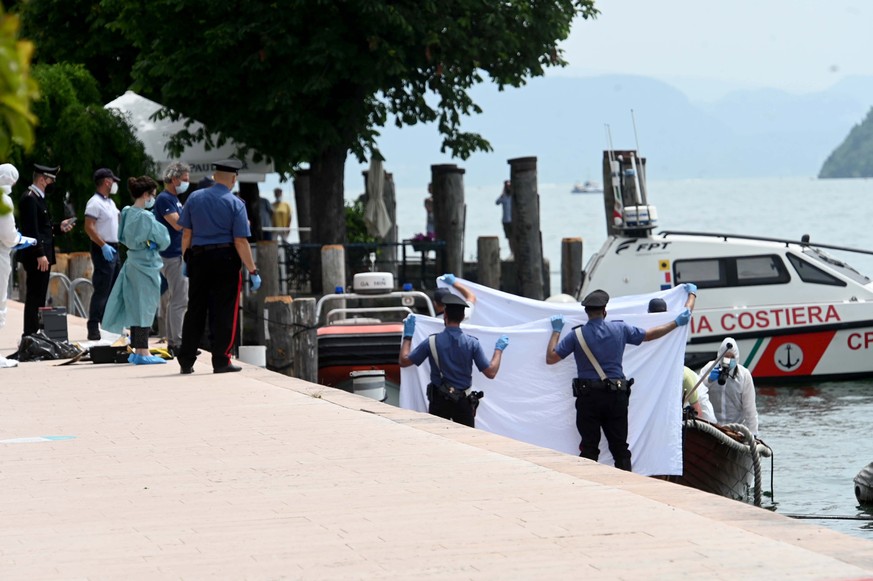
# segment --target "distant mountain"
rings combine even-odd
[[[454,160],[439,152],[440,139],[434,127],[386,128],[379,142],[389,170],[399,188],[424,188],[430,178],[430,164],[455,163],[465,169],[465,183],[470,186],[494,186],[509,176],[508,159],[535,155],[538,159],[538,178],[541,183],[568,183],[588,179],[600,180],[602,152],[608,147],[605,126],[609,124],[615,149],[636,148],[630,110],[635,112],[640,151],[648,160],[648,179],[719,178],[786,176],[815,176],[824,160],[872,105],[873,77],[847,79],[822,92],[796,95],[774,90],[738,91],[710,103],[692,103],[682,92],[661,81],[637,76],[603,76],[584,78],[550,77],[533,79],[524,88],[498,91],[492,85],[479,87],[472,94],[485,113],[465,120],[464,130],[480,132],[492,144],[494,152],[474,154],[469,160]],[[347,188],[354,190],[361,181],[360,166],[349,164]]]
[[[871,109],[862,123],[853,127],[847,137],[833,152],[826,160],[819,174],[818,178],[866,178],[873,177],[873,109]]]

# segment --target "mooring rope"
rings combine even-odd
[[[739,424],[728,424],[723,427],[736,431],[744,437],[742,443],[731,437],[710,423],[694,419],[690,419],[685,422],[690,427],[705,432],[716,438],[721,443],[739,452],[748,452],[752,457],[754,473],[754,506],[761,506],[762,498],[762,490],[760,460],[760,456],[772,457],[772,450],[767,446],[758,442],[746,426]]]

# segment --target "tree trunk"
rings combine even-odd
[[[257,182],[238,182],[239,190],[239,194],[246,206],[252,236],[248,239],[252,241],[262,240],[262,234],[260,220],[260,199]]]
[[[346,230],[344,200],[344,168],[347,155],[347,148],[340,146],[333,146],[324,150],[310,162],[310,190],[312,231],[311,242],[321,244],[344,244],[346,240]],[[324,291],[321,287],[321,272],[320,263],[315,263],[312,276],[313,293],[318,294]]]
[[[308,230],[304,231],[304,228],[310,228],[312,224],[310,206],[310,169],[296,171],[293,183],[299,232],[299,239],[300,243],[309,243],[311,239],[311,235]]]

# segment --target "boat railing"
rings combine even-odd
[[[372,301],[383,301],[387,299],[399,299],[401,306],[340,307],[330,310],[327,314],[325,319],[328,325],[332,314],[336,312],[367,313],[374,313],[397,312],[412,313],[412,306],[416,304],[416,298],[424,303],[428,315],[435,316],[432,300],[425,292],[414,291],[395,291],[384,293],[365,294],[361,293],[333,293],[322,296],[316,303],[316,321],[321,321],[321,316],[324,305],[330,301],[342,301],[355,300],[363,302]]]
[[[659,236],[664,237],[675,235],[720,238],[726,241],[729,239],[737,239],[759,241],[773,242],[787,245],[796,245],[804,247],[817,248],[822,248],[873,255],[873,250],[869,250],[825,244],[816,243],[812,243],[806,235],[800,240],[796,240],[756,236],[721,233],[667,230],[659,232]]]
[[[398,307],[351,307],[330,309],[325,316],[326,324],[330,325],[335,322],[332,318],[336,315],[353,314],[367,314],[390,313],[396,313],[411,314],[414,312],[410,307],[404,306]],[[353,318],[352,320],[345,320],[345,323],[356,324]]]

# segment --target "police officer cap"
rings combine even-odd
[[[35,172],[46,176],[52,179],[56,179],[57,174],[60,172],[60,166],[55,166],[55,167],[37,164],[34,164],[34,168]]]
[[[212,164],[212,169],[217,171],[221,171],[230,173],[237,174],[243,166],[242,162],[240,160],[231,158],[229,159],[217,161]]]
[[[460,297],[451,293],[447,293],[442,299],[441,302],[446,306],[456,306],[467,307],[468,305],[466,301]]]
[[[599,289],[588,294],[581,302],[581,306],[596,308],[602,308],[606,307],[610,296],[604,291]]]
[[[447,289],[443,288],[439,288],[434,291],[434,301],[441,304],[445,304],[443,300],[446,296],[453,294]]]
[[[667,312],[667,305],[664,299],[660,298],[654,298],[650,300],[648,307],[648,313]]]
[[[115,175],[111,169],[107,168],[101,168],[96,170],[93,176],[94,181],[97,182],[101,180],[106,178],[110,178],[116,182],[121,182],[120,178]]]

